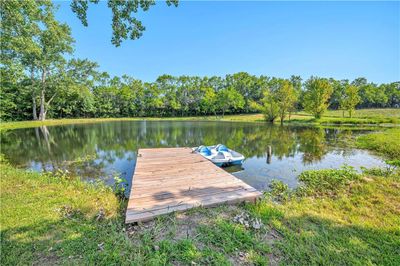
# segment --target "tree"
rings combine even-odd
[[[297,99],[296,91],[295,91],[293,86],[292,83],[287,80],[281,80],[278,89],[274,92],[273,92],[275,100],[274,100],[278,106],[280,119],[282,124],[285,117],[287,113],[293,110],[295,103]]]
[[[140,38],[145,30],[145,28],[141,22],[132,14],[136,14],[139,10],[145,11],[149,10],[151,6],[155,5],[156,1],[154,0],[145,0],[147,1],[139,0],[108,0],[107,3],[112,12],[112,25],[113,33],[111,41],[116,47],[120,46],[122,40],[130,39],[133,40]],[[71,9],[86,28],[88,26],[87,13],[89,3],[98,4],[100,0],[73,0],[71,4]],[[179,0],[167,0],[166,3],[169,6],[173,5],[177,8]]]
[[[234,88],[238,92],[243,96],[245,103],[243,108],[245,113],[250,111],[250,102],[259,100],[261,97],[261,87],[259,86],[258,79],[256,76],[251,75],[246,72],[241,72],[231,75],[226,75],[226,86]]]
[[[389,84],[383,84],[380,86],[385,92],[388,98],[388,103],[390,107],[394,107],[399,108],[400,106],[400,82],[393,82]]]
[[[55,9],[54,5],[50,5],[46,7],[46,15],[43,20],[44,29],[39,33],[38,40],[38,44],[40,51],[37,57],[37,68],[39,69],[41,77],[40,80],[41,85],[40,88],[40,105],[39,120],[45,120],[47,112],[51,102],[58,93],[54,92],[47,101],[46,96],[47,85],[46,80],[48,75],[56,68],[65,63],[64,54],[67,53],[72,53],[73,49],[72,46],[73,40],[70,29],[68,25],[59,23],[54,17]]]
[[[208,88],[202,88],[204,95],[201,100],[200,104],[201,108],[205,114],[212,113],[216,116],[217,116],[216,112],[217,108],[216,103],[217,105],[217,95],[214,90],[215,89],[211,88],[207,87]]]
[[[236,110],[244,107],[245,102],[243,96],[239,93],[233,88],[232,89],[231,87],[220,90],[217,95],[217,105],[219,109],[222,113],[222,117],[224,117],[225,112],[230,109],[231,110]]]
[[[350,118],[351,118],[356,106],[361,100],[361,98],[358,93],[359,92],[359,88],[355,86],[351,85],[347,85],[345,89],[343,98],[340,103],[340,107],[344,110],[347,110],[349,113]]]
[[[160,90],[164,95],[164,108],[167,115],[170,115],[175,116],[177,111],[181,108],[181,105],[177,97],[177,79],[174,77],[170,75],[162,75],[157,78],[156,83]]]
[[[19,69],[18,73],[24,75],[24,71],[29,69],[31,79],[32,103],[33,120],[37,120],[36,106],[35,75],[35,59],[40,50],[33,36],[37,37],[40,31],[40,22],[42,22],[45,15],[46,6],[50,6],[52,2],[48,1],[37,2],[32,0],[28,1],[3,1],[1,4],[1,25],[0,29],[1,41],[1,65],[6,69]]]
[[[279,107],[273,94],[271,90],[267,88],[268,89],[264,89],[263,94],[263,96],[260,102],[252,101],[250,104],[251,108],[258,111],[262,112],[266,121],[273,123],[275,120],[279,115]]]
[[[302,84],[302,78],[299,76],[292,75],[290,78],[290,82],[293,86],[295,93],[295,98],[296,98],[292,108],[289,109],[289,121],[291,118],[291,114],[297,110],[299,110],[301,106],[301,102]]]
[[[306,81],[305,86],[304,102],[303,104],[306,112],[313,114],[315,118],[319,119],[327,109],[329,105],[329,100],[332,93],[333,89],[330,83],[325,79],[316,77],[312,77]]]
[[[379,86],[376,84],[372,83],[368,83],[368,81],[364,78],[356,78],[351,84],[358,87],[359,89],[360,94],[361,98],[361,102],[360,106],[369,108],[376,107],[386,107],[389,100],[389,98],[384,86]]]
[[[98,64],[85,59],[72,59],[62,68],[58,68],[56,72],[49,78],[52,84],[48,84],[48,87],[53,87],[52,90],[57,92],[57,97],[54,98],[53,103],[54,107],[50,110],[52,115],[58,117],[88,117],[93,116],[95,111],[93,91],[95,85],[95,81],[100,73],[97,72]]]
[[[45,120],[49,105],[56,95],[54,92],[47,101],[47,83],[48,75],[56,68],[61,66],[65,61],[63,57],[64,53],[71,53],[73,40],[71,36],[69,27],[65,24],[59,23],[55,18],[54,14],[56,10],[51,1],[40,1],[28,0],[26,1],[6,1],[2,2],[2,25],[1,29],[2,41],[2,64],[9,64],[13,62],[21,65],[26,72],[30,72],[31,80],[32,102],[32,108],[33,118],[37,119],[36,108],[36,94],[39,89],[40,95],[40,107],[39,120]],[[38,87],[35,83],[36,79],[35,74],[40,74],[39,83]]]

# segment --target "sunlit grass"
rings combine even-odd
[[[382,132],[378,132],[372,133],[365,135],[363,135],[357,138],[357,146],[366,149],[373,150],[381,154],[390,158],[391,159],[400,160],[400,128],[396,128],[392,129],[389,129]]]
[[[249,205],[250,211],[271,226],[272,230],[276,230],[280,240],[274,243],[274,252],[281,255],[281,264],[288,265],[399,265],[400,261],[398,254],[400,243],[400,185],[400,177],[398,173],[389,177],[369,176],[362,175],[361,179],[355,181],[350,179],[347,185],[338,189],[330,186],[319,187],[325,191],[317,197],[313,195],[298,197],[294,197],[280,203],[274,203],[268,199],[256,205]],[[325,180],[329,180],[327,175],[337,176],[333,169],[329,172],[323,171],[311,171],[314,177],[322,175]]]

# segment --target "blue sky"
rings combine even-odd
[[[88,16],[89,27],[83,27],[71,10],[68,2],[57,2],[60,6],[57,17],[71,26],[75,44],[75,57],[86,58],[98,62],[102,71],[106,71],[113,75],[127,74],[145,81],[154,81],[160,74],[183,75],[222,75],[243,71],[258,75],[288,77],[293,74],[307,78],[312,75],[342,79],[352,79],[361,76],[378,83],[400,80],[400,2],[200,2],[193,2],[181,1],[179,7],[167,7],[165,2],[159,2],[148,11],[137,15],[147,28],[140,40],[124,41],[118,49],[111,44],[111,12],[104,2],[89,7]]]

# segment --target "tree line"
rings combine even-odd
[[[86,60],[73,59],[47,77],[45,96],[47,117],[54,118],[105,117],[184,116],[217,115],[263,112],[267,120],[272,122],[276,119],[282,120],[296,111],[303,110],[319,118],[327,108],[345,110],[350,117],[356,108],[369,108],[400,107],[400,91],[399,82],[377,85],[369,82],[364,78],[359,78],[352,81],[312,77],[304,81],[298,76],[293,76],[289,79],[252,75],[242,72],[222,77],[215,76],[210,77],[162,75],[153,82],[145,82],[126,75],[119,77],[111,77],[106,73],[96,72],[97,64]],[[40,112],[40,108],[34,104],[41,101],[42,94],[31,95],[36,91],[40,91],[40,79],[34,79],[22,73],[13,83],[10,79],[1,79],[1,120],[22,120],[41,119],[34,114]]]
[[[56,20],[54,15],[56,8],[51,1],[8,1],[2,2],[1,52],[0,75],[1,73],[0,116],[2,121],[21,120],[44,120],[48,118],[111,117],[160,116],[220,115],[242,113],[263,112],[268,121],[281,120],[299,110],[304,110],[312,114],[317,118],[321,117],[327,108],[347,110],[350,117],[356,108],[400,107],[400,83],[375,84],[359,77],[353,81],[314,77],[304,80],[299,76],[292,76],[287,79],[264,76],[257,76],[244,72],[227,75],[223,77],[215,76],[210,77],[162,75],[153,82],[145,82],[130,76],[112,77],[105,72],[100,72],[98,64],[86,59],[67,59],[73,56],[73,40],[69,26]]]

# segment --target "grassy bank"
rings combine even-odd
[[[395,159],[400,161],[400,128],[395,128],[393,129],[389,129],[382,132],[378,132],[365,135],[361,136],[357,139],[357,147],[375,151],[382,155],[386,156],[390,159]]]
[[[85,123],[95,123],[111,121],[141,121],[145,120],[152,121],[221,121],[244,122],[265,122],[264,118],[262,114],[241,114],[239,115],[227,115],[223,117],[207,116],[173,117],[163,117],[159,118],[155,117],[114,118],[99,118],[65,119],[60,119],[41,121],[28,121],[6,122],[0,123],[0,130],[35,127],[44,125],[48,126],[57,125],[63,125]],[[392,124],[396,124],[400,122],[400,109],[364,109],[356,112],[353,118],[341,117],[342,113],[341,111],[328,111],[322,119],[316,119],[307,113],[299,112],[292,115],[290,119],[287,116],[285,123],[307,124],[318,125],[369,125]]]
[[[122,230],[123,226],[119,221],[119,212],[120,204],[112,192],[108,188],[91,186],[75,180],[69,180],[59,176],[38,174],[16,169],[2,162],[1,166],[1,213],[0,217],[1,229],[1,265],[39,264],[52,265],[58,263],[77,263],[85,261],[90,264],[97,263],[117,263],[121,261],[121,257],[127,248],[131,245]],[[101,243],[102,251],[99,246]]]
[[[258,114],[248,114],[244,115],[228,115],[223,117],[207,116],[176,117],[144,117],[122,118],[93,118],[71,119],[51,119],[44,121],[27,121],[5,122],[0,123],[0,130],[35,127],[42,126],[64,125],[73,124],[98,123],[102,122],[121,121],[184,121],[226,121],[249,122],[264,122],[262,115]]]
[[[376,176],[366,173],[356,178],[345,171],[328,170],[305,172],[308,182],[306,186],[306,196],[290,198],[280,204],[269,201],[251,207],[252,211],[271,226],[271,230],[276,230],[279,240],[274,242],[274,249],[282,264],[299,265],[399,265],[400,261],[399,251],[400,239],[400,180],[398,173],[391,176]]]
[[[99,185],[91,185],[60,175],[49,174],[45,175],[23,171],[2,163],[0,169],[2,174],[1,183],[1,265],[33,264],[163,265],[170,264],[191,265],[195,264],[208,265],[254,264],[259,265],[275,264],[364,265],[399,265],[400,227],[400,178],[399,173],[373,170],[359,176],[350,169],[313,171],[302,174],[303,188],[290,192],[285,185],[276,183],[272,192],[266,195],[265,199],[255,204],[216,207],[208,209],[198,208],[182,213],[173,213],[144,224],[124,226],[121,205],[110,189]]]

